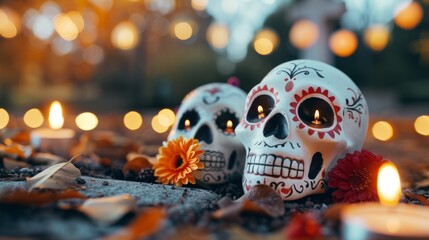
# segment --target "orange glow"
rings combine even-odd
[[[48,119],[50,127],[54,129],[61,129],[64,123],[64,118],[63,116],[61,104],[57,101],[54,101],[51,105]]]
[[[225,48],[229,40],[229,32],[227,27],[219,24],[214,23],[212,24],[211,24],[207,30],[207,35],[206,33],[207,40],[214,48],[221,49]]]
[[[77,38],[79,31],[78,27],[69,16],[65,14],[61,14],[55,18],[54,23],[55,29],[57,32],[64,40],[71,41]]]
[[[277,47],[279,40],[279,38],[277,34],[273,31],[269,29],[264,29],[256,34],[254,42],[254,47],[255,51],[261,55],[266,55],[271,54],[276,47]]]
[[[232,128],[233,126],[233,124],[231,120],[228,120],[226,124],[227,128]]]
[[[7,111],[5,109],[1,108],[0,109],[0,129],[2,129],[8,125],[9,121],[9,115]]]
[[[190,128],[190,120],[188,119],[186,119],[184,123],[185,127],[185,130],[189,130]]]
[[[299,49],[305,49],[310,47],[315,44],[319,37],[319,31],[316,25],[316,24],[309,20],[300,20],[293,24],[293,25],[289,33],[289,39],[292,44]]]
[[[128,50],[134,48],[137,44],[139,40],[139,37],[138,30],[134,23],[133,23],[129,21],[125,21],[120,23],[113,29],[111,36],[111,40],[113,45],[118,48],[124,50]]]
[[[332,34],[329,41],[329,45],[332,52],[338,56],[343,57],[347,57],[353,54],[357,48],[358,42],[357,38],[354,33],[348,30],[343,29],[337,31]]]
[[[312,123],[317,125],[322,123],[321,122],[320,120],[319,122],[319,119],[320,115],[319,110],[316,110],[314,116],[314,121],[313,119]]]
[[[131,111],[126,114],[125,115],[123,121],[125,126],[130,130],[135,130],[139,129],[142,125],[143,123],[143,119],[141,115],[137,112],[135,111]]]
[[[35,108],[28,110],[24,115],[23,119],[25,124],[30,127],[32,128],[36,128],[41,126],[43,124],[44,120],[43,114],[42,113],[39,109]]]
[[[260,104],[257,108],[258,114],[259,112],[258,116],[259,120],[260,118],[264,118],[265,116],[264,112],[263,114],[264,110],[263,108]]]
[[[378,174],[377,183],[377,189],[380,201],[382,205],[389,206],[393,206],[397,205],[401,197],[401,184],[399,174],[395,165],[390,162],[386,162],[388,163],[383,163],[379,170]]]
[[[192,0],[191,3],[192,6],[195,10],[200,11],[204,11],[206,8],[208,4],[208,0]]]
[[[374,124],[372,128],[372,133],[375,138],[382,141],[387,141],[392,138],[393,134],[393,128],[390,123],[389,123],[385,121],[379,121]]]
[[[93,129],[97,127],[98,123],[98,119],[96,115],[90,112],[85,112],[78,115],[75,120],[76,125],[81,129],[85,131],[93,130]]]
[[[422,115],[415,119],[414,125],[416,132],[424,136],[429,136],[429,116],[427,115]]]
[[[179,22],[174,25],[174,36],[179,39],[185,41],[183,40],[187,40],[192,37],[193,33],[193,29],[191,24],[189,22],[183,21],[181,22]]]
[[[388,43],[389,41],[390,35],[388,30],[386,26],[382,25],[373,25],[375,26],[371,26],[367,29],[366,30],[364,34],[364,39],[367,45],[372,49],[376,51],[380,51],[384,49]]]
[[[16,36],[19,30],[20,21],[19,19],[19,15],[12,10],[10,9],[4,9],[0,8],[0,36],[1,36],[5,38],[12,38]]]
[[[417,26],[422,20],[423,18],[423,10],[421,6],[418,2],[412,1],[412,2],[399,6],[396,12],[394,19],[394,21],[397,26],[406,30],[410,30]]]

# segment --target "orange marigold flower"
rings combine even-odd
[[[205,152],[199,148],[201,147],[196,139],[185,139],[181,136],[178,138],[167,142],[166,146],[159,147],[159,153],[157,157],[158,162],[154,164],[153,169],[155,170],[154,174],[158,179],[158,181],[164,184],[174,184],[178,186],[190,183],[195,184],[195,179],[193,175],[193,171],[204,168],[204,165],[198,161],[200,161],[199,156]]]

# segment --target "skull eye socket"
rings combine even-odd
[[[189,130],[197,124],[200,118],[200,117],[197,111],[193,109],[194,110],[189,110],[184,113],[180,119],[178,126],[178,129],[181,130]]]
[[[301,102],[298,107],[298,115],[302,122],[311,127],[318,128],[327,128],[332,126],[334,122],[334,112],[331,106],[328,102],[321,98],[314,97],[310,97]]]
[[[273,109],[275,106],[275,99],[272,97],[268,95],[260,95],[255,98],[250,107],[247,114],[246,119],[248,122],[252,123],[256,123],[261,121],[270,114]]]
[[[215,123],[216,125],[223,133],[228,134],[234,134],[234,130],[237,125],[238,125],[239,121],[239,120],[235,115],[235,114],[228,109],[224,109],[218,113],[215,119]]]

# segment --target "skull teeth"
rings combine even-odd
[[[226,162],[223,153],[214,151],[210,151],[206,150],[202,156],[200,158],[200,162],[203,163],[204,167],[203,171],[204,170],[217,170],[225,168],[226,164]]]
[[[274,155],[268,155],[265,154],[261,155],[249,155],[247,158],[247,162],[245,171],[250,174],[268,176],[277,178],[278,177],[294,179],[302,179],[304,175],[304,165],[303,161],[287,158],[282,157]]]

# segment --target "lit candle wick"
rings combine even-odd
[[[264,111],[262,106],[260,104],[257,108],[257,110],[259,114],[258,115],[259,120],[260,119],[265,117],[265,114],[263,113]]]
[[[228,133],[232,133],[234,132],[233,127],[233,122],[230,120],[228,120],[226,124],[226,128],[225,132]]]
[[[320,122],[319,119],[319,110],[316,110],[314,116],[314,120],[311,122],[316,125],[322,124],[321,120]]]
[[[185,127],[185,130],[189,130],[190,128],[190,120],[188,119],[186,119],[184,123]]]
[[[50,127],[53,129],[61,129],[64,123],[64,118],[63,116],[61,104],[57,101],[54,101],[51,105],[49,115],[49,119],[48,117]]]

